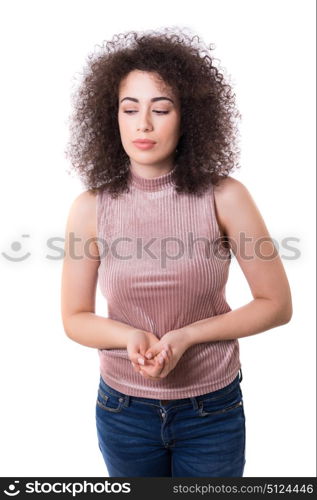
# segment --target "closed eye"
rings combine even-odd
[[[168,111],[162,111],[154,110],[152,111],[158,114],[167,114],[170,112]],[[126,110],[123,112],[129,114],[137,112],[136,110]]]

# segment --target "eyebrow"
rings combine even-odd
[[[155,102],[163,100],[167,100],[173,103],[174,105],[174,101],[171,99],[170,98],[161,96],[162,97],[155,97],[150,100],[151,102]],[[139,102],[139,100],[135,98],[131,97],[125,97],[119,102],[121,103],[125,100],[130,100],[135,102]]]

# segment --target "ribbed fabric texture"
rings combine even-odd
[[[167,332],[202,319],[228,312],[231,308],[226,301],[225,290],[230,262],[230,252],[221,243],[221,235],[215,215],[214,194],[213,184],[201,197],[193,195],[176,193],[172,181],[172,171],[155,178],[147,179],[137,174],[130,164],[130,192],[122,194],[114,200],[105,190],[97,194],[97,224],[101,258],[97,276],[100,289],[108,304],[108,317],[137,328],[153,332],[159,339]],[[229,384],[237,375],[241,366],[239,356],[239,342],[235,339],[196,344],[188,349],[168,376],[158,381],[147,379],[134,371],[125,349],[99,349],[100,373],[105,382],[116,390],[132,396],[161,399],[176,399],[196,396],[219,389]]]

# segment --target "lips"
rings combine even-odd
[[[146,139],[140,139],[133,141],[134,143],[143,144],[155,144],[155,141],[150,140]]]
[[[148,150],[152,149],[155,145],[156,144],[154,141],[148,140],[137,140],[132,142],[134,143],[134,144],[136,148],[137,148],[140,150]]]

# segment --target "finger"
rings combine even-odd
[[[163,351],[166,352],[166,353],[169,358],[172,354],[172,351],[169,345],[167,344],[163,346]]]
[[[140,374],[145,378],[153,380],[160,380],[159,377],[154,376],[150,375],[144,371],[145,370],[140,369]]]
[[[156,377],[160,374],[162,370],[164,365],[160,364],[157,359],[155,361],[154,359],[154,364],[150,366],[145,367],[141,367],[142,371],[152,377]]]
[[[148,359],[153,359],[156,355],[160,353],[162,349],[162,346],[159,341],[158,343],[154,345],[146,351],[145,358]]]
[[[161,366],[164,362],[164,358],[161,353],[158,357],[158,362]]]
[[[135,351],[137,352],[133,352],[130,356],[130,361],[136,364],[140,364],[144,365],[145,363],[144,357],[139,353],[141,352]]]
[[[159,375],[158,375],[160,379],[161,379],[167,376],[170,371],[170,366],[171,360],[165,350],[163,353],[162,351],[162,357],[164,357],[164,364],[160,365],[162,366],[162,369]]]
[[[157,359],[153,361],[156,363],[150,367],[140,367],[141,370],[143,374],[145,374],[146,377],[150,377],[150,378],[159,380],[159,378],[158,378],[164,366],[164,364],[162,365],[159,363]]]
[[[163,350],[161,354],[165,360],[169,359],[168,353],[165,351],[167,350]]]
[[[160,371],[164,368],[165,358],[162,354],[162,352],[155,357],[156,368]]]
[[[169,374],[171,370],[169,366],[165,366],[164,368],[159,375],[159,377],[160,379],[164,378]]]
[[[131,362],[132,365],[134,370],[137,372],[140,372],[140,368],[138,364]]]
[[[164,367],[165,369],[166,364],[169,363],[170,359],[170,355],[166,349],[163,349],[159,356],[157,357],[160,365],[165,365]]]
[[[165,361],[166,363],[170,358],[170,354],[168,350],[168,348],[163,348],[161,352],[156,356],[156,358],[160,364],[162,364],[161,360]]]

